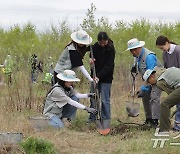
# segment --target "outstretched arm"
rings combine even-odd
[[[82,104],[78,103],[78,102],[71,99],[67,102],[67,103],[77,108],[82,109],[86,109],[84,108],[87,107]]]
[[[71,99],[68,101],[68,105],[69,104],[76,107],[80,109],[86,110],[88,113],[97,114],[97,110],[96,109],[87,107]]]
[[[82,66],[80,66],[78,67],[87,79],[92,82],[93,80],[90,75],[85,68],[83,64]]]

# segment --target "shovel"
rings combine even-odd
[[[93,89],[96,95],[95,96],[95,103],[96,101],[95,105],[96,103],[95,107],[98,112],[97,116],[96,114],[96,119],[95,121],[98,132],[102,135],[107,135],[110,131],[110,120],[108,119],[102,119],[101,112],[101,107],[100,94],[98,89],[98,85],[94,80],[93,83]],[[93,77],[95,80],[96,76],[95,64],[93,63],[91,67],[92,67],[93,75]],[[94,59],[92,48],[90,45],[90,48],[91,58]]]
[[[128,101],[126,101],[126,111],[129,117],[137,117],[139,115],[139,111],[140,105],[139,103],[135,103],[134,101],[135,95],[135,78],[137,74],[138,73],[132,73],[131,71],[132,79],[133,77],[132,86],[132,95],[133,101],[132,102]]]
[[[107,135],[110,131],[110,120],[108,119],[103,119],[101,115],[101,106],[100,97],[97,85],[94,81],[93,85],[94,83],[94,92],[96,93],[95,100],[96,104],[95,107],[98,112],[97,116],[96,114],[96,119],[95,121],[98,132],[102,135]]]

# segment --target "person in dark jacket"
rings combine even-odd
[[[95,43],[92,48],[93,57],[92,59],[92,55],[90,59],[90,64],[94,64],[95,69],[96,73],[96,78],[94,78],[93,71],[91,68],[91,75],[94,79],[96,81],[100,95],[101,101],[101,118],[104,119],[109,120],[111,119],[110,102],[111,87],[113,78],[114,66],[115,53],[115,49],[113,43],[113,42],[109,37],[106,32],[100,32],[97,37],[98,42]],[[89,122],[94,122],[95,120],[95,116],[92,114],[90,114],[88,121]],[[92,97],[90,100],[91,104],[90,107],[94,107],[96,104],[95,100]],[[91,84],[91,92],[93,92],[93,84]]]

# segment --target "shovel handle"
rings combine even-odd
[[[98,112],[97,116],[96,114],[96,119],[100,119],[101,120],[100,104],[100,97],[98,88],[98,84],[94,81],[93,82],[93,89],[96,95],[95,99],[96,103],[96,109]],[[92,68],[91,68],[93,73],[93,77],[95,80],[96,76],[96,72],[95,65],[96,64],[92,63]],[[90,50],[91,58],[94,59],[93,50],[92,51],[92,47],[90,44]]]
[[[132,84],[132,94],[134,100],[135,92],[135,77],[136,77],[138,73],[132,73],[131,71],[132,79],[133,77]]]
[[[138,74],[138,72],[135,73],[131,72],[131,75],[134,79]]]

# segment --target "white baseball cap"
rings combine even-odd
[[[140,41],[136,38],[132,38],[134,39],[129,40],[127,43],[128,48],[126,50],[134,49],[140,47],[144,46],[145,44],[145,42],[144,41]]]
[[[150,69],[146,70],[146,71],[143,76],[144,81],[147,81],[150,75],[154,72],[156,72],[155,69],[151,70],[153,69]]]

